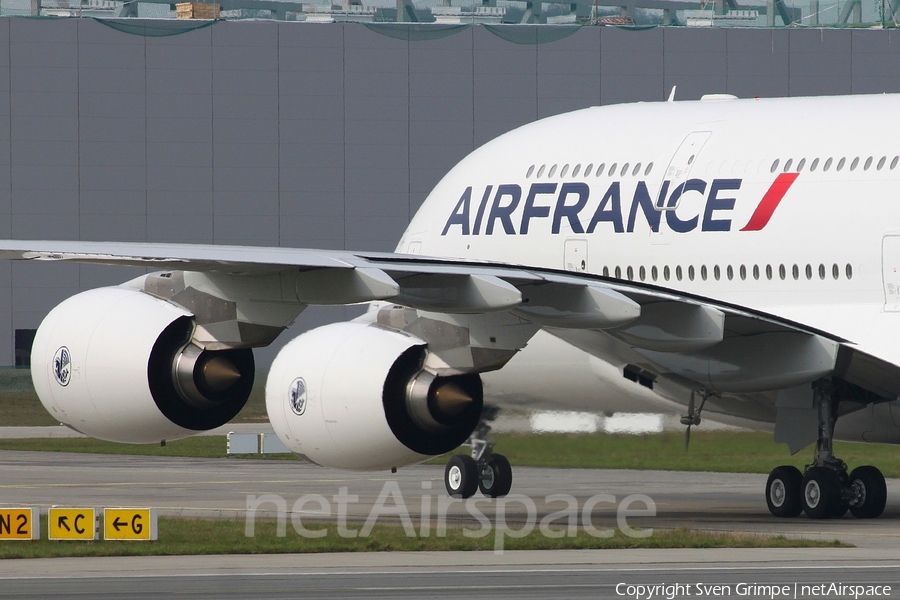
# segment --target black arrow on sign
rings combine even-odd
[[[67,516],[60,516],[58,519],[58,527],[63,527],[67,531],[71,531],[71,529],[68,524],[67,521]]]
[[[120,522],[120,518],[116,517],[112,524],[114,528],[115,528],[117,532],[123,527],[127,527],[129,523],[121,521]]]

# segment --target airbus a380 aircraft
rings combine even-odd
[[[255,375],[251,348],[270,344],[308,304],[373,303],[362,318],[309,331],[286,344],[271,367],[266,386],[268,416],[289,449],[319,465],[364,471],[406,466],[457,448],[477,429],[483,408],[482,373],[500,369],[541,330],[617,367],[616,380],[689,406],[685,424],[696,423],[703,408],[769,431],[795,451],[815,442],[815,461],[805,472],[784,466],[773,469],[766,488],[767,505],[775,516],[880,516],[886,503],[884,476],[872,465],[849,469],[832,451],[833,437],[900,444],[900,126],[895,118],[900,95],[746,100],[716,94],[695,102],[631,104],[581,110],[525,125],[485,145],[460,162],[435,188],[410,224],[395,253],[116,243],[0,241],[1,257],[149,266],[165,269],[120,285],[80,293],[54,308],[37,331],[32,356],[34,384],[44,405],[59,421],[96,438],[137,443],[179,438],[224,424],[244,406]],[[483,439],[474,439],[474,457],[456,456],[446,465],[445,486],[454,496],[505,495],[511,486],[510,464]],[[547,398],[554,405],[590,406],[590,398]],[[849,126],[861,114],[870,127]]]

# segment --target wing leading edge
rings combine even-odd
[[[236,279],[273,274],[290,275],[296,304],[347,304],[380,301],[423,311],[464,315],[477,315],[501,312],[537,326],[574,330],[591,330],[622,342],[613,346],[630,348],[622,363],[638,359],[660,374],[709,391],[732,393],[768,391],[788,388],[833,374],[879,398],[892,401],[900,392],[900,367],[863,351],[848,340],[764,313],[652,285],[585,274],[511,265],[385,253],[232,246],[97,242],[29,241],[0,240],[0,258],[12,260],[61,261],[160,268],[226,275]]]

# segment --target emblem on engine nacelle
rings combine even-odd
[[[305,380],[302,378],[296,378],[291,384],[288,395],[291,408],[293,412],[299,416],[303,415],[306,409],[307,403],[307,390]]]
[[[71,378],[71,362],[70,353],[67,347],[63,346],[56,351],[53,362],[53,373],[56,380],[63,387],[67,386]]]

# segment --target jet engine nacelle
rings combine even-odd
[[[282,349],[272,364],[266,387],[267,411],[276,433],[290,450],[319,465],[354,470],[377,470],[409,465],[452,450],[466,440],[479,422],[483,400],[481,380],[477,374],[446,377],[437,377],[421,369],[428,350],[425,342],[408,334],[365,323],[337,323],[312,330],[294,339]]]
[[[95,438],[125,443],[147,443],[180,438],[223,425],[233,418],[245,404],[253,384],[254,363],[251,349],[206,351],[190,343],[194,325],[192,315],[182,308],[139,291],[121,287],[106,287],[83,292],[66,300],[50,312],[37,330],[32,350],[32,380],[42,403],[54,418],[78,431]]]

